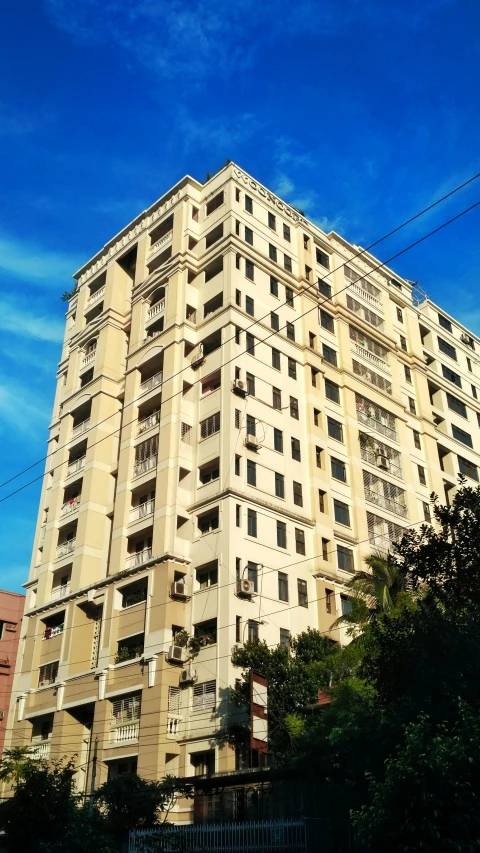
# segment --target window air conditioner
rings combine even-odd
[[[187,649],[181,646],[171,645],[168,650],[167,656],[167,660],[172,663],[185,663],[187,656]]]
[[[179,682],[180,685],[184,685],[194,683],[198,680],[198,677],[195,669],[191,668],[187,668],[180,673]]]
[[[244,382],[239,379],[235,379],[233,385],[233,391],[236,395],[244,398],[247,396],[247,392],[246,387]]]
[[[251,596],[254,592],[254,586],[253,582],[245,578],[237,580],[236,590],[238,595],[247,596]]]
[[[385,470],[389,470],[390,465],[389,460],[385,455],[379,454],[376,457],[376,463],[377,467],[378,467]]]
[[[188,588],[186,582],[183,580],[179,581],[173,581],[171,589],[171,596],[175,598],[188,599]]]
[[[247,448],[257,451],[261,446],[259,439],[254,435],[247,433],[244,443]]]
[[[191,364],[192,368],[200,365],[204,360],[203,344],[200,344],[194,351],[191,358]]]

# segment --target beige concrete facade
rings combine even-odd
[[[99,751],[95,784],[134,767],[146,778],[232,770],[240,757],[217,735],[238,718],[227,693],[238,674],[230,662],[231,648],[256,634],[272,646],[311,626],[342,642],[347,638],[329,627],[348,604],[344,585],[372,548],[385,548],[409,525],[428,519],[429,493],[452,494],[459,469],[477,479],[480,408],[475,391],[480,385],[480,341],[388,269],[334,232],[327,235],[231,162],[203,185],[187,176],[104,247],[76,276],[79,287],[70,300],[32,562],[27,588],[26,639],[18,665],[10,721],[13,744],[34,742],[41,756],[79,755],[79,789],[90,788],[95,742]],[[182,651],[170,651],[178,628],[201,637],[203,645],[194,661],[181,663]],[[190,807],[185,804],[177,819],[190,820]]]

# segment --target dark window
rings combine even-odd
[[[467,367],[470,373],[471,371],[472,373],[472,365],[471,361],[469,357],[466,357]]]
[[[335,603],[334,594],[333,590],[327,589],[325,587],[325,606],[327,614],[332,614],[335,607]]]
[[[290,632],[288,629],[280,628],[280,647],[288,649],[290,644]]]
[[[269,244],[269,257],[271,261],[277,262],[277,249],[273,244]]]
[[[330,555],[329,548],[329,540],[322,538],[322,559],[325,561],[329,561],[329,553]]]
[[[350,526],[350,521],[349,508],[347,504],[338,500],[334,499],[334,513],[335,521],[341,524],[346,526]]]
[[[241,642],[241,618],[240,616],[236,616],[236,635],[235,639],[237,643]]]
[[[241,506],[237,504],[236,506],[235,513],[236,526],[241,528]],[[238,459],[240,458],[239,456]]]
[[[270,293],[275,296],[278,297],[278,286],[279,284],[277,279],[273,277],[270,277]]]
[[[403,323],[403,314],[401,309],[397,306],[396,309],[397,320],[402,323]]]
[[[297,461],[301,462],[301,456],[300,441],[296,438],[291,437],[291,448],[292,458]]]
[[[318,427],[319,425],[320,427],[320,410],[319,410],[315,408],[313,410],[314,421],[314,425]]]
[[[472,394],[475,399],[477,399],[478,398],[477,391],[476,387],[473,385],[471,385]]]
[[[280,389],[273,387],[272,391],[273,393],[273,408],[276,409],[281,409],[281,393]]]
[[[216,560],[208,564],[198,568],[196,571],[196,578],[199,585],[200,589],[207,589],[207,588],[218,584],[218,561]]]
[[[248,561],[247,566],[247,576],[248,580],[252,582],[254,591],[257,592],[258,590],[258,568],[257,564],[250,561]]]
[[[311,375],[312,385],[313,387],[317,387],[316,382],[316,378],[319,372],[320,371],[312,367],[311,370]]]
[[[306,553],[305,542],[305,534],[303,530],[295,528],[295,539],[296,553],[303,555],[307,554]]]
[[[241,416],[240,410],[236,409],[235,410],[235,419],[234,417],[235,428],[239,429],[240,428]]]
[[[201,516],[198,516],[198,528],[203,535],[219,528],[219,511],[218,507],[206,513]]]
[[[237,306],[241,306],[241,291],[238,289],[236,289],[236,304]]]
[[[317,263],[318,263],[328,269],[329,269],[329,256],[317,247],[316,250],[316,259]]]
[[[467,433],[463,430],[452,424],[452,435],[455,439],[472,448],[473,446],[471,435]]]
[[[280,325],[279,317],[277,313],[272,311],[270,314],[271,324],[271,328],[275,331],[279,331]]]
[[[423,466],[417,465],[419,480],[420,484],[426,486],[426,479],[425,470]]]
[[[319,502],[319,508],[320,512],[325,513],[325,500],[326,494],[327,493],[320,489],[318,490]]]
[[[294,341],[295,341],[295,328],[293,324],[289,322],[287,322],[286,327],[286,334],[288,339]]]
[[[254,266],[253,262],[247,259],[245,262],[245,274],[247,278],[253,281],[254,279]]]
[[[237,253],[236,256],[236,268],[239,269],[240,269],[241,263],[241,255]]]
[[[409,409],[412,414],[416,414],[416,407],[414,398],[408,397],[409,407]]]
[[[298,401],[297,399],[291,396],[290,397],[290,413],[291,417],[297,420],[299,420],[299,416]]]
[[[284,255],[284,267],[287,271],[292,272],[292,261],[291,257],[285,254]]]
[[[259,623],[254,620],[248,620],[248,642],[255,643],[259,641]]]
[[[240,222],[237,218],[237,220],[235,220],[235,232],[238,237],[240,234]]]
[[[421,449],[421,445],[420,434],[418,431],[414,430],[413,431],[414,445],[416,449]]]
[[[248,354],[254,355],[255,353],[255,339],[253,335],[247,331],[246,336],[246,350]]]
[[[447,330],[447,331],[452,332],[452,327],[451,323],[447,318],[440,314],[438,314],[438,321],[441,326]]]
[[[304,249],[309,250],[309,238],[305,233],[303,236],[304,245]]]
[[[344,571],[349,572],[353,572],[354,570],[353,551],[350,549],[340,545],[337,545],[337,560],[338,568]]]
[[[216,461],[207,464],[199,469],[199,475],[200,481],[203,485],[213,481],[219,478],[219,459],[214,460]]]
[[[329,363],[337,367],[337,352],[325,344],[322,344],[322,350],[323,358]]]
[[[256,486],[256,464],[253,460],[247,459],[247,482],[249,485]]]
[[[326,398],[336,403],[340,403],[340,391],[339,386],[335,383],[328,379],[325,379],[325,392]]]
[[[200,424],[200,434],[202,440],[214,434],[220,430],[220,411],[203,420]]]
[[[246,376],[247,394],[251,396],[255,396],[255,376],[247,372]]]
[[[222,191],[219,193],[206,204],[206,215],[209,215],[215,210],[223,204],[224,200],[224,192]]]
[[[318,292],[328,299],[330,299],[332,295],[332,286],[321,279],[318,279]]]
[[[451,358],[457,361],[457,356],[455,347],[440,337],[437,337],[438,345],[441,352],[442,352]]]
[[[406,381],[412,384],[412,378],[411,369],[407,366],[405,364],[404,368],[405,376]]]
[[[286,305],[289,307],[293,308],[294,306],[294,292],[292,288],[288,287],[285,288]]]
[[[462,387],[461,383],[461,379],[459,375],[451,370],[449,368],[442,364],[442,373],[445,378],[453,383],[460,388]]]
[[[402,350],[407,351],[407,343],[406,338],[402,335],[400,335],[400,343]]]
[[[253,213],[253,201],[251,197],[247,195],[245,195],[245,210],[250,213]]]
[[[253,537],[257,537],[257,512],[251,509],[248,509],[247,514],[247,527],[248,535]]]
[[[254,417],[250,415],[247,415],[246,424],[246,429],[247,435],[250,435],[255,436],[256,434],[256,422]]]
[[[245,227],[245,241],[251,245],[253,245],[253,231],[249,227]]]
[[[250,316],[254,316],[254,301],[252,297],[248,296],[246,296],[246,313],[250,315]]]
[[[278,597],[280,601],[289,602],[288,578],[288,574],[282,572],[278,572]]]
[[[275,427],[274,429],[274,449],[278,452],[283,453],[283,432]]]
[[[303,495],[302,484],[301,484],[293,480],[293,494],[294,504],[298,506],[303,506]]]
[[[281,368],[280,351],[274,348],[272,348],[272,365],[275,369],[280,370]]]
[[[291,378],[295,379],[297,378],[297,374],[296,369],[297,364],[295,360],[291,358],[288,358],[288,376]]]
[[[346,482],[346,467],[344,462],[331,456],[331,469],[332,477],[341,481]]]
[[[334,334],[334,322],[333,318],[330,314],[325,311],[321,309],[320,312],[320,318],[321,326],[330,332]]]
[[[425,502],[423,502],[423,504],[424,520],[429,523],[431,522],[431,513],[429,504]]]
[[[343,442],[343,427],[341,423],[329,417],[327,419],[328,431],[328,435],[338,441]]]
[[[272,230],[276,230],[276,219],[275,215],[270,212],[268,214],[268,227],[272,229]]]
[[[277,473],[275,473],[275,495],[278,497],[283,498],[285,497],[284,480],[284,475]]]
[[[279,521],[276,522],[277,536],[277,547],[287,548],[286,533],[286,523]]]
[[[309,333],[309,347],[314,350],[316,349],[316,337],[314,333],[310,332]]]
[[[297,579],[298,603],[298,605],[304,607],[308,607],[308,591],[307,582],[301,579]]]
[[[290,242],[290,227],[284,223],[283,226],[283,235],[284,239]]]
[[[316,465],[318,468],[322,468],[322,449],[319,447],[317,445],[315,449]]]
[[[241,343],[240,336],[241,330],[239,327],[235,326],[235,343],[239,345]]]
[[[458,455],[459,473],[477,481],[479,480],[478,471],[477,466],[473,463],[459,456]]]
[[[346,615],[352,612],[352,606],[351,601],[346,595],[341,595],[341,607],[342,615]],[[394,284],[393,280],[391,280],[391,283]]]
[[[94,372],[94,368],[93,367],[83,373],[80,379],[80,387],[84,388],[83,387],[90,383],[93,379]]]

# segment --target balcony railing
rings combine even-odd
[[[380,301],[376,297],[365,290],[357,283],[353,283],[349,285],[349,290],[355,293],[367,301],[378,310],[382,311],[382,307]]]
[[[407,507],[403,504],[399,503],[391,498],[387,498],[382,494],[366,489],[365,490],[365,497],[367,501],[390,511],[391,512],[403,517],[407,517]]]
[[[42,739],[40,736],[32,738],[30,746],[32,758],[45,760],[49,758],[51,749],[51,739]]]
[[[361,457],[370,464],[378,468],[378,459],[382,454],[375,453],[375,451],[366,447],[361,447]],[[385,469],[385,472],[396,478],[403,479],[403,474],[401,466],[390,458],[387,459],[388,468]]]
[[[45,627],[43,638],[47,640],[51,638],[59,635],[64,632],[64,624],[63,624],[52,627]]]
[[[105,292],[105,286],[103,286],[99,288],[90,296],[87,304],[90,305],[97,301],[104,296]]]
[[[75,539],[72,539],[58,545],[56,551],[56,559],[59,559],[73,552],[75,547]]]
[[[121,743],[128,741],[138,740],[139,732],[139,720],[125,725],[118,726],[110,732],[110,740],[114,743]]]
[[[58,586],[52,589],[50,599],[52,601],[54,601],[62,599],[70,593],[70,584],[66,584]]]
[[[81,457],[74,460],[70,463],[67,468],[67,476],[68,476],[83,469],[85,465],[86,456]]]
[[[148,320],[149,320],[161,313],[165,311],[165,298],[160,300],[149,309],[147,315]]]
[[[182,718],[178,716],[170,716],[170,714],[167,718],[167,732],[166,730],[167,737],[177,737],[179,732],[180,724],[182,722]]]
[[[71,499],[65,502],[62,507],[60,515],[62,518],[74,512],[78,509],[80,502],[80,496]]]
[[[361,423],[392,440],[398,443],[398,435],[396,430],[384,424],[373,416],[367,414],[361,410],[357,408],[357,420]]]
[[[164,372],[160,371],[140,384],[140,393],[143,394],[162,384],[163,378],[163,373]]]
[[[73,438],[87,431],[90,425],[90,418],[84,419],[84,421],[73,426],[72,431],[72,438]]]
[[[142,420],[138,422],[137,435],[139,435],[143,433],[154,426],[159,424],[160,420],[160,412],[158,411],[151,414]]]
[[[130,509],[129,518],[130,522],[136,521],[154,513],[154,500],[149,500]]]
[[[156,454],[147,458],[135,464],[133,471],[133,476],[134,478],[139,476],[156,467],[158,458]]]
[[[150,248],[150,255],[162,248],[168,245],[172,241],[173,231],[167,233]]]
[[[95,360],[96,352],[94,349],[92,352],[88,353],[83,357],[82,364],[82,368],[93,362]]]
[[[385,361],[365,347],[364,347],[357,343],[354,343],[353,346],[354,352],[360,357],[364,359],[379,368],[389,373],[391,372],[390,368],[386,361]]]
[[[151,559],[152,555],[152,548],[144,548],[143,550],[129,555],[127,557],[125,565],[125,568],[128,569],[141,565],[147,562]]]

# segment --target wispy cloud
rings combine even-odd
[[[53,251],[18,240],[9,236],[0,234],[0,269],[4,271],[27,280],[58,288],[59,280],[68,285],[71,281],[72,273],[80,266],[81,258]]]
[[[31,386],[17,381],[13,381],[5,376],[0,376],[0,431],[7,434],[12,428],[25,435],[30,435],[37,439],[41,430],[46,430],[49,421],[50,407],[46,405],[43,393],[35,396]]]
[[[17,303],[15,305],[5,297],[0,297],[0,330],[9,333],[13,336],[58,344],[63,340],[64,328],[64,323],[61,319],[41,311],[35,313]]]
[[[274,183],[273,188],[276,193],[294,207],[299,210],[303,211],[306,216],[323,231],[327,233],[332,230],[338,231],[345,228],[346,223],[342,215],[331,218],[320,213],[321,204],[317,193],[311,190],[298,188],[290,177],[284,174],[280,174]]]

